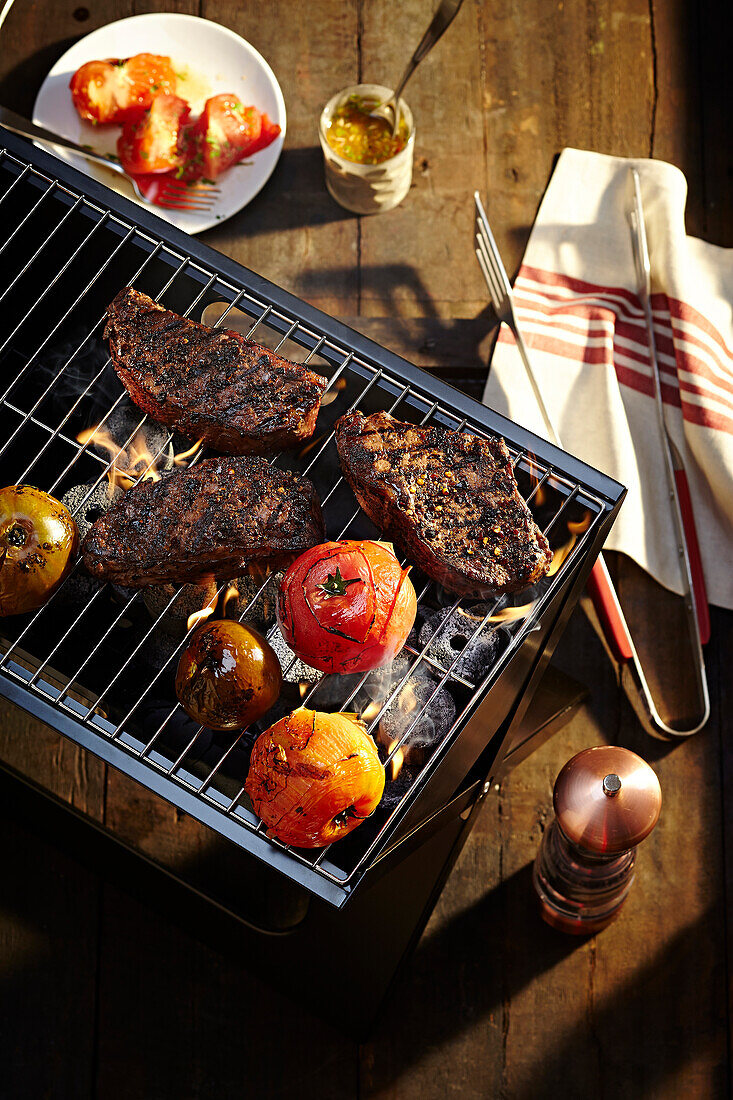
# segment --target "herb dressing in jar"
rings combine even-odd
[[[413,116],[404,101],[400,100],[400,123],[395,136],[386,120],[370,116],[369,112],[390,97],[391,90],[383,86],[364,84],[350,87],[335,95],[325,107],[320,120],[319,134],[324,157],[326,185],[333,198],[347,209],[362,214],[382,212],[396,207],[410,189],[414,142]]]

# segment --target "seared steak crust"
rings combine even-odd
[[[520,591],[546,574],[552,556],[549,547],[518,490],[505,441],[498,438],[482,439],[465,432],[456,432],[441,426],[419,427],[396,420],[384,412],[365,416],[358,412],[344,415],[336,424],[336,438],[342,469],[362,508],[383,533],[400,545],[409,559],[446,588],[460,595],[486,597]]]
[[[248,563],[265,562],[275,567],[288,564],[303,551],[324,540],[324,527],[320,504],[312,483],[288,471],[279,470],[257,457],[207,459],[191,469],[178,469],[157,482],[141,482],[125,493],[90,529],[81,546],[85,567],[94,577],[133,587],[169,582],[194,582],[208,575],[224,579],[242,574]]]
[[[289,362],[268,349],[225,329],[212,329],[167,310],[139,291],[129,287],[122,290],[108,308],[108,319],[104,334],[108,337],[115,370],[136,404],[153,418],[193,439],[202,438],[219,452],[235,454],[252,453],[263,454],[294,446],[313,435],[326,380],[300,365]]]

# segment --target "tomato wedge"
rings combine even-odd
[[[117,147],[121,163],[126,172],[132,175],[169,172],[183,167],[184,162],[183,141],[183,129],[191,110],[186,101],[176,95],[156,95],[148,111],[125,123]]]
[[[177,80],[170,57],[141,53],[127,59],[111,59],[88,62],[75,72],[70,82],[72,99],[80,117],[96,124],[123,123],[150,107],[156,94],[172,94],[176,92]]]
[[[214,179],[245,157],[269,145],[280,134],[280,127],[271,123],[267,115],[260,113],[254,106],[246,106],[233,93],[223,93],[207,100],[201,115],[187,135],[186,166],[182,174],[188,179],[206,178]]]

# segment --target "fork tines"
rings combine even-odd
[[[176,179],[166,179],[157,195],[155,201],[158,206],[169,207],[178,210],[210,210],[221,193],[220,188],[210,184],[197,184],[193,186]]]
[[[192,185],[173,179],[167,179],[162,182],[161,187],[154,201],[158,205],[169,208],[195,211],[199,210],[204,211],[212,208],[221,192],[218,186],[203,183]]]
[[[476,255],[489,291],[493,306],[498,318],[506,323],[510,323],[513,312],[511,287],[483,206],[477,190],[474,194],[476,210]]]

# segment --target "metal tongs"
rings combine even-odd
[[[609,648],[620,665],[622,685],[640,720],[650,734],[666,738],[690,736],[703,728],[709,718],[710,705],[701,644],[709,638],[709,619],[702,570],[686,478],[680,457],[666,430],[654,339],[650,299],[649,261],[637,174],[633,207],[629,213],[640,297],[644,304],[657,403],[670,482],[670,498],[673,504],[685,590],[686,615],[695,661],[695,670],[700,709],[692,727],[673,726],[663,721],[658,711],[602,554],[598,558],[588,579],[587,588]],[[494,309],[500,322],[507,324],[513,334],[551,442],[562,445],[540,391],[516,317],[511,287],[478,192],[474,192],[476,219],[476,255],[487,285]]]

